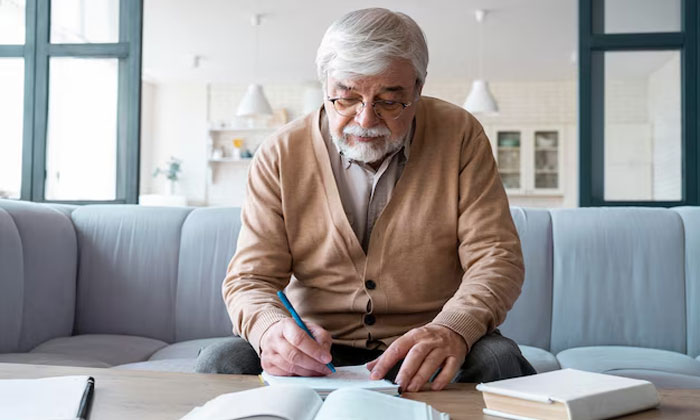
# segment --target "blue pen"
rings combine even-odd
[[[283,304],[290,313],[292,317],[299,327],[305,331],[311,338],[315,340],[314,336],[304,323],[289,301],[286,296],[282,291],[278,291],[277,294]],[[337,372],[332,363],[328,362],[326,366],[333,372]]]

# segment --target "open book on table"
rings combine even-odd
[[[331,392],[324,401],[315,390],[306,386],[294,385],[277,385],[221,395],[194,409],[180,420],[234,420],[238,419],[255,420],[273,419],[278,420],[359,420],[382,419],[423,420],[449,420],[447,413],[441,413],[424,403],[406,399],[360,388],[344,388]]]

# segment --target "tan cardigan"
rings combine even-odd
[[[458,106],[425,96],[417,103],[416,126],[410,157],[390,199],[372,231],[366,256],[344,213],[319,125],[319,111],[285,126],[259,148],[250,170],[238,246],[221,289],[233,324],[233,332],[248,340],[257,352],[262,334],[275,322],[289,315],[275,295],[287,285],[287,296],[303,318],[327,328],[336,343],[366,348],[383,348],[409,330],[431,322],[444,325],[460,334],[469,346],[500,324],[520,293],[524,272],[520,243],[486,135],[476,119]],[[376,287],[367,289],[367,280],[373,280]],[[368,308],[375,322],[367,321]]]

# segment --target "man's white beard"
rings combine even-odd
[[[368,163],[373,163],[379,161],[388,155],[403,147],[403,139],[397,139],[390,137],[391,133],[387,127],[382,126],[365,129],[357,125],[348,125],[344,127],[342,137],[338,137],[334,133],[330,133],[334,143],[340,152],[348,159]],[[363,137],[375,137],[374,141],[366,142],[355,141],[353,145],[348,144],[348,135]]]

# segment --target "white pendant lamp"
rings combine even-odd
[[[237,116],[242,117],[247,117],[261,115],[273,115],[272,109],[267,99],[264,94],[263,87],[258,84],[250,84],[248,87],[244,96],[237,109]]]
[[[479,66],[479,78],[473,81],[471,90],[464,103],[463,107],[473,114],[478,114],[493,115],[498,113],[498,106],[494,97],[489,88],[488,82],[483,77],[483,40],[482,27],[486,12],[485,10],[476,10],[475,16],[479,26],[479,38],[478,42],[479,52],[478,60]]]
[[[270,104],[264,94],[263,87],[259,84],[254,83],[249,85],[246,92],[237,109],[236,116],[243,117],[268,116],[273,114]],[[251,17],[251,23],[255,28],[255,42],[254,73],[258,76],[258,66],[259,44],[258,27],[260,26],[261,14],[256,14]]]

